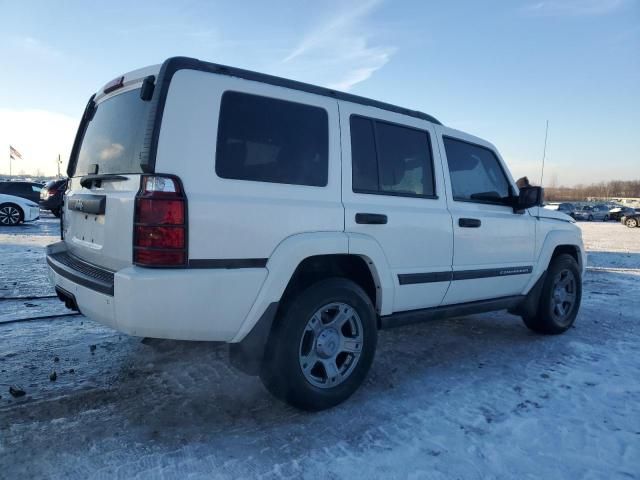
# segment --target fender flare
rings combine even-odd
[[[395,286],[394,278],[391,271],[388,261],[380,244],[372,237],[368,235],[356,233],[348,233],[349,241],[349,254],[361,256],[367,263],[373,276],[377,291],[376,300],[376,310],[380,316],[388,315],[393,312],[393,305]]]
[[[390,269],[386,258],[379,244],[372,238],[366,235],[341,232],[309,232],[290,236],[285,239],[275,248],[266,265],[268,275],[250,310],[231,343],[236,343],[241,341],[249,334],[271,304],[279,302],[291,278],[299,264],[306,258],[317,255],[350,254],[361,256],[367,263],[373,276],[378,291],[376,308],[381,316],[391,313],[393,306],[393,292],[394,286]]]
[[[572,246],[578,249],[579,267],[584,277],[586,266],[586,255],[581,238],[571,231],[567,230],[553,230],[547,233],[537,258],[533,273],[523,293],[527,294],[534,286],[538,280],[546,271],[550,262],[555,249],[559,246]]]

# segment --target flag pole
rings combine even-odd
[[[9,151],[10,155],[10,171],[9,176],[10,174],[10,180],[12,176],[12,161],[13,157],[11,151],[11,146]]]

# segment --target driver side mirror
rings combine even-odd
[[[514,205],[514,211],[521,211],[532,207],[539,206],[543,205],[544,195],[544,191],[542,187],[534,186],[526,186],[519,189],[519,195]]]

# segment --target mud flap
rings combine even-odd
[[[231,365],[242,372],[248,375],[255,376],[259,374],[266,346],[274,319],[280,302],[273,302],[267,308],[254,327],[241,342],[229,344],[229,357]]]
[[[545,281],[547,272],[545,270],[526,296],[524,300],[517,306],[508,310],[509,313],[523,317],[532,318],[537,314],[541,291]]]

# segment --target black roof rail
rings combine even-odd
[[[176,72],[183,69],[200,71],[235,77],[324,96],[377,108],[421,119],[435,124],[442,125],[438,120],[427,114],[386,103],[297,81],[228,66],[198,60],[194,58],[184,57],[171,57],[164,61],[157,77],[157,84],[151,99],[149,123],[145,133],[142,150],[139,155],[141,168],[144,173],[155,173],[155,164],[162,117],[171,79]],[[70,178],[73,170],[74,158],[78,152],[75,143],[68,170]],[[76,143],[80,137],[76,136]],[[92,105],[90,100],[88,108]]]
[[[418,111],[359,96],[289,79],[257,72],[199,60],[194,58],[184,57],[173,57],[166,60],[162,66],[170,75],[181,69],[191,69],[231,76],[292,89],[329,97],[377,108],[425,120],[441,126],[441,122],[431,115]]]

